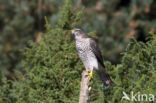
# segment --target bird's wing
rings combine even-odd
[[[90,46],[92,51],[95,55],[99,63],[104,67],[103,60],[103,58],[100,50],[97,44],[94,39],[90,39]]]

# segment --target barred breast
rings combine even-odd
[[[84,65],[86,70],[88,71],[89,70],[98,69],[98,63],[96,57],[92,51],[91,50],[90,46],[89,39],[85,39],[85,40],[76,41],[76,46],[78,53],[79,56]]]

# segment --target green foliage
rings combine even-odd
[[[79,8],[83,7],[84,16],[81,18],[83,23],[77,27],[83,28],[86,32],[94,32],[97,37],[103,53],[105,59],[110,61],[113,63],[119,63],[120,54],[124,49],[128,43],[130,38],[134,36],[139,40],[145,41],[145,36],[147,36],[149,31],[155,32],[156,25],[155,6],[156,3],[155,0],[127,0],[129,1],[121,0],[92,0],[94,1],[86,0],[71,0],[67,3],[73,2],[70,8],[75,9],[79,10]],[[30,0],[32,1],[24,0],[0,0],[0,33],[0,75],[1,79],[3,77],[13,78],[17,76],[14,71],[19,70],[23,71],[21,60],[23,57],[21,51],[23,48],[27,47],[27,41],[32,40],[37,41],[37,40],[45,30],[44,26],[45,24],[44,16],[46,16],[50,24],[54,27],[61,27],[65,29],[69,29],[72,27],[74,27],[77,22],[73,22],[72,20],[79,21],[79,16],[83,12],[76,13],[70,13],[71,11],[69,9],[68,13],[61,13],[59,8],[62,7],[64,0]],[[69,8],[67,5],[66,9]],[[70,21],[67,20],[70,19]]]
[[[7,87],[8,83],[4,83],[4,87],[2,89],[1,87],[1,92],[0,96],[1,100],[0,102],[7,103],[70,103],[75,103],[78,101],[79,91],[79,84],[82,65],[80,65],[80,63],[76,53],[74,44],[71,39],[71,33],[70,33],[66,30],[65,30],[63,25],[69,25],[70,19],[71,21],[71,16],[63,16],[64,19],[61,19],[62,21],[58,23],[58,27],[48,30],[43,37],[43,39],[38,43],[31,43],[31,48],[26,50],[25,55],[26,57],[24,61],[24,66],[26,74],[25,76],[19,78],[11,84],[11,88]],[[78,14],[72,10],[69,2],[66,2],[64,7],[62,8],[62,12],[67,14],[65,15],[73,15]],[[75,27],[80,22],[77,22],[77,18],[72,18],[72,21],[74,25],[71,26],[71,28]]]
[[[127,47],[126,51],[123,54],[122,52],[123,56],[122,59],[121,64],[115,65],[117,66],[111,65],[108,61],[106,64],[106,68],[109,70],[114,82],[114,86],[113,87],[110,91],[106,92],[104,92],[105,95],[104,99],[109,103],[131,103],[125,100],[121,100],[123,95],[122,92],[124,91],[130,94],[132,90],[133,91],[136,93],[138,92],[146,94],[151,94],[156,95],[155,93],[156,89],[155,85],[156,83],[156,60],[156,38],[154,33],[151,38],[147,43],[139,42],[138,42],[134,39],[132,39]],[[136,103],[138,103],[137,100]],[[146,102],[149,103],[151,102]],[[108,94],[109,92],[109,96]]]
[[[140,35],[140,31],[144,33],[154,28],[154,18],[150,17],[146,14],[152,15],[152,4],[153,0],[146,1],[146,0],[135,2],[136,0],[129,2],[129,6],[124,6],[119,3],[123,0],[110,0],[108,3],[107,0],[100,0],[96,2],[102,3],[101,9],[95,7],[94,3],[87,0],[82,0],[82,5],[86,6],[85,11],[85,16],[81,18],[82,11],[74,10],[70,0],[66,0],[61,12],[57,13],[59,4],[60,7],[60,2],[53,0],[53,6],[50,5],[52,1],[48,0],[45,3],[48,9],[45,13],[49,12],[53,14],[47,17],[51,24],[56,25],[52,29],[50,25],[46,24],[47,30],[42,37],[41,41],[37,43],[31,42],[29,49],[26,49],[25,56],[22,67],[20,49],[25,47],[27,41],[32,39],[34,31],[32,30],[36,14],[32,16],[31,12],[37,9],[36,1],[31,1],[31,5],[26,1],[21,1],[20,3],[14,2],[9,2],[7,10],[12,12],[5,12],[5,8],[3,12],[0,12],[0,17],[4,25],[2,31],[1,29],[3,39],[0,38],[0,55],[1,59],[0,64],[1,75],[5,74],[8,68],[11,69],[15,68],[18,69],[23,67],[24,75],[20,72],[16,72],[16,80],[3,79],[0,88],[0,103],[76,103],[78,102],[81,73],[83,66],[79,60],[76,53],[74,44],[68,31],[70,29],[79,26],[81,19],[83,19],[83,23],[81,27],[88,31],[98,30],[96,32],[100,43],[103,48],[104,54],[105,57],[110,60],[119,62],[118,53],[122,51],[129,40],[129,36],[135,32],[136,37]],[[155,94],[156,88],[155,89],[156,71],[156,41],[155,34],[153,34],[146,43],[136,41],[135,39],[130,40],[125,52],[123,53],[121,64],[113,65],[109,62],[105,62],[105,66],[111,77],[114,83],[111,89],[103,87],[96,77],[92,82],[91,103],[114,103],[130,103],[125,100],[121,100],[122,96],[122,90],[129,94],[131,91],[138,92]],[[146,8],[150,8],[149,12],[143,10]],[[17,4],[22,4],[19,8]],[[93,36],[93,33],[89,34]],[[30,9],[28,9],[30,5]],[[15,76],[9,75],[13,77]]]
[[[30,13],[29,9],[25,8],[24,7],[23,5],[19,5],[16,7],[15,8],[16,3],[8,0],[3,1],[1,0],[0,3],[1,8],[0,17],[0,23],[1,21],[0,28],[0,37],[1,35],[0,42],[0,78],[2,78],[4,76],[12,77],[14,75],[13,72],[14,72],[13,69],[21,69],[21,63],[20,61],[22,57],[21,52],[21,48],[25,47],[26,45],[27,40],[28,40],[34,36],[30,34],[33,32],[34,19],[30,14]],[[12,74],[9,73],[11,72]],[[25,5],[27,5],[26,3]]]
[[[76,9],[73,13],[72,7],[73,6],[69,4],[71,4],[71,0],[66,0],[66,5],[64,7],[61,11],[61,18],[59,20],[58,27],[61,28],[65,29],[70,30],[77,26],[79,26],[77,25],[81,23],[81,20],[80,19],[83,12],[82,11],[76,12]],[[66,11],[67,10],[69,11]]]
[[[7,103],[78,103],[80,77],[82,65],[76,55],[74,43],[71,42],[71,36],[61,25],[61,27],[50,29],[46,32],[42,40],[38,43],[31,43],[31,48],[26,50],[25,54],[26,58],[24,62],[25,72],[26,70],[26,75],[20,77],[15,81],[10,84],[5,80],[3,87],[0,88],[0,102]],[[105,62],[105,65],[114,83],[112,88],[103,88],[102,84],[95,77],[92,84],[91,99],[91,103],[129,103],[131,102],[122,99],[123,94],[121,93],[124,91],[129,94],[131,91],[152,94],[156,95],[155,93],[156,89],[155,85],[156,75],[156,51],[156,39],[155,34],[151,34],[146,43],[138,42],[132,38],[124,53],[122,53],[123,57],[122,58],[121,64],[113,65],[109,62]],[[69,10],[63,9],[64,12]]]

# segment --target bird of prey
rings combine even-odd
[[[80,29],[76,28],[72,29],[71,31],[74,36],[76,44],[76,47],[79,57],[83,63],[85,67],[86,71],[88,71],[88,75],[91,79],[93,74],[93,72],[91,71],[96,70],[103,84],[110,87],[111,86],[111,82],[112,82],[109,75],[106,72],[105,67],[103,63],[103,58],[101,54],[100,50],[97,44],[94,39],[90,38],[87,34]]]

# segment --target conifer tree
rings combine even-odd
[[[68,30],[79,25],[80,17],[82,13],[81,11],[76,11],[72,9],[70,0],[66,0],[65,4],[61,10],[61,16],[56,26],[52,28],[47,24],[46,26],[47,30],[39,43],[30,42],[30,48],[26,49],[25,55],[25,59],[23,60],[24,74],[18,73],[18,79],[13,81],[4,80],[3,84],[0,88],[0,103],[77,103],[79,96],[79,91],[81,72],[83,68],[82,64],[79,60],[76,53],[74,44],[72,41],[71,36]],[[146,43],[138,42],[134,39],[131,40],[126,50],[123,54],[122,59],[120,64],[113,65],[109,62],[105,62],[105,65],[114,83],[112,88],[107,88],[102,86],[96,78],[92,81],[91,103],[130,103],[130,101],[122,100],[122,92],[130,93],[131,91],[145,93],[150,93],[155,95],[156,87],[155,89],[156,71],[156,52],[156,39],[154,33]]]
[[[12,90],[6,82],[6,84],[3,89],[1,89],[1,102],[5,103],[75,103],[78,101],[79,91],[79,81],[80,81],[82,65],[80,65],[80,63],[76,53],[74,44],[72,41],[70,32],[68,32],[68,30],[78,25],[80,20],[81,11],[78,12],[74,10],[72,10],[71,6],[71,2],[70,0],[66,0],[64,6],[61,10],[61,16],[60,20],[55,28],[51,28],[47,23],[47,31],[40,42],[38,43],[31,43],[31,48],[27,49],[25,53],[26,59],[25,59],[23,64],[25,69],[26,75],[25,75],[12,83]],[[5,95],[2,94],[4,93]]]
[[[147,37],[148,42],[144,43],[142,42],[138,42],[134,39],[132,39],[127,47],[125,52],[122,53],[123,57],[122,56],[121,64],[113,65],[111,65],[108,61],[106,64],[106,68],[111,71],[110,73],[112,77],[114,82],[114,86],[113,87],[110,91],[104,93],[105,98],[104,96],[105,103],[130,103],[131,101],[122,100],[123,92],[124,90],[129,96],[131,92],[137,93],[140,92],[140,94],[151,94],[155,95],[156,91],[155,85],[156,75],[156,52],[156,39],[155,34],[151,34],[151,35],[148,39]],[[146,101],[147,103],[151,103],[151,101]],[[137,101],[133,101],[137,103],[139,102]],[[106,91],[108,90],[107,88]]]

